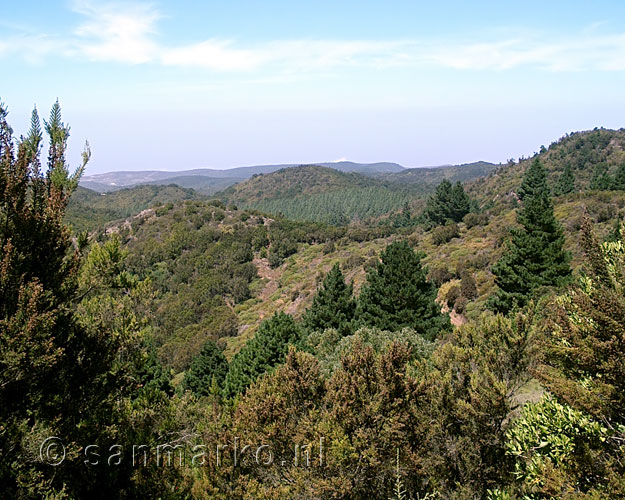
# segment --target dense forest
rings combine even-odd
[[[57,101],[43,125],[34,110],[28,134],[16,139],[0,104],[0,488],[6,498],[317,499],[596,499],[625,497],[625,258],[623,131],[598,130],[569,135],[529,159],[509,163],[476,180],[442,179],[426,191],[399,189],[387,181],[315,167],[301,167],[258,176],[211,200],[175,186],[144,186],[101,196],[77,187],[91,153],[86,145],[82,164],[72,173],[65,156],[69,133]],[[47,138],[47,165],[42,164],[44,134]]]

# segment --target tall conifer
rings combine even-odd
[[[575,178],[572,171],[570,164],[567,164],[562,174],[561,174],[555,187],[555,195],[562,195],[570,193],[575,190]]]
[[[437,290],[434,284],[427,281],[427,274],[420,261],[421,256],[415,253],[405,241],[391,243],[383,253],[377,266],[368,273],[367,281],[358,300],[357,321],[362,324],[379,328],[384,330],[395,331],[407,326],[429,338],[434,338],[440,330],[449,325],[449,317],[440,313],[440,308],[436,303]]]
[[[557,286],[563,284],[570,277],[571,271],[569,263],[570,255],[563,249],[564,237],[562,228],[554,215],[550,192],[546,180],[546,171],[537,158],[526,171],[519,192],[524,204],[517,215],[517,221],[521,227],[512,230],[503,255],[499,261],[494,265],[492,270],[496,277],[495,282],[499,289],[491,299],[490,304],[493,309],[500,312],[508,312],[516,306],[523,307],[535,290],[543,286]]]
[[[303,317],[304,325],[309,331],[322,330],[333,328],[345,335],[350,333],[355,310],[355,302],[352,296],[352,286],[345,283],[344,277],[338,265],[336,263],[327,275],[313,300],[311,307],[307,310]]]

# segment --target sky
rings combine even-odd
[[[93,153],[87,175],[117,170],[224,168],[248,165],[351,160],[361,162],[392,161],[408,167],[463,163],[481,160],[496,162],[527,156],[572,131],[625,126],[625,1],[427,1],[361,0],[117,2],[0,0],[0,99],[9,109],[9,121],[18,135],[26,131],[34,105],[44,118],[58,97],[65,121],[71,125],[70,160],[76,165],[84,141],[88,139]]]

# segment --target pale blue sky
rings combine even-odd
[[[625,1],[526,1],[512,7],[508,2],[327,1],[181,2],[2,2],[0,24],[0,98],[10,109],[10,121],[18,133],[24,131],[34,103],[44,115],[56,97],[60,98],[66,120],[72,125],[72,159],[88,138],[94,154],[87,174],[122,169],[183,169],[203,167],[222,168],[252,164],[313,162],[346,159],[365,162],[395,161],[409,167],[486,160],[497,162],[532,153],[567,132],[598,127],[621,128],[625,123]]]

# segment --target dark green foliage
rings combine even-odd
[[[268,260],[271,267],[274,268],[279,267],[283,262],[285,258],[293,254],[297,251],[297,242],[292,237],[284,235],[286,236],[272,236],[272,242],[269,248]]]
[[[520,422],[511,428],[508,447],[516,462],[515,469],[519,492],[541,494],[540,498],[560,497],[560,492],[574,492],[582,498],[622,498],[625,493],[625,466],[622,459],[625,435],[625,329],[623,320],[625,314],[625,248],[622,241],[599,243],[589,218],[585,216],[582,225],[581,243],[586,255],[584,276],[561,296],[552,297],[545,308],[545,318],[538,326],[540,330],[538,351],[540,355],[534,373],[540,382],[554,397],[525,409]]]
[[[141,219],[133,227],[133,237],[128,239],[126,246],[128,251],[127,268],[142,278],[149,278],[157,295],[152,318],[154,345],[164,366],[180,372],[187,369],[191,361],[199,352],[206,341],[237,334],[237,317],[230,306],[251,298],[249,284],[257,277],[253,248],[254,241],[261,242],[267,238],[264,226],[237,222],[242,214],[238,212],[224,212],[222,208],[203,202],[189,201],[177,204],[160,216]],[[223,229],[218,221],[227,218],[227,226]]]
[[[496,169],[498,165],[486,162],[476,162],[467,164],[428,168],[411,168],[398,172],[380,175],[379,177],[391,183],[405,185],[409,184],[417,187],[421,187],[419,194],[423,194],[432,190],[431,187],[437,185],[445,179],[451,182],[466,182],[483,177],[487,176]]]
[[[65,209],[89,158],[88,148],[83,154],[83,164],[71,175],[64,158],[70,129],[62,122],[60,107],[56,102],[44,127],[49,137],[48,168],[45,176],[41,170],[40,159],[42,135],[37,114],[33,113],[30,133],[19,141],[14,141],[4,106],[0,104],[0,247],[2,251],[0,265],[0,462],[0,488],[5,498],[80,498],[113,497],[129,483],[129,469],[85,468],[81,457],[69,453],[62,467],[51,467],[38,460],[39,445],[48,436],[59,436],[64,443],[107,443],[120,429],[122,401],[136,388],[136,379],[129,377],[128,361],[134,359],[134,317],[125,317],[123,308],[117,308],[109,324],[115,321],[126,328],[112,331],[102,322],[91,322],[91,304],[102,310],[112,303],[118,304],[114,289],[106,300],[101,300],[90,287],[78,293],[81,256],[73,246],[69,231],[63,224]],[[106,282],[98,279],[95,267],[93,277],[104,288],[116,283],[127,297],[135,283],[126,276]]]
[[[625,163],[621,163],[615,174],[613,182],[612,188],[616,190],[625,190]]]
[[[138,377],[142,388],[142,392],[162,392],[171,396],[173,391],[169,374],[164,368],[159,359],[156,351],[152,345],[148,345],[145,350],[145,354],[139,361],[136,371]]]
[[[399,209],[410,198],[410,194],[404,186],[394,186],[376,179],[355,173],[347,173],[316,165],[308,165],[283,169],[267,174],[257,176],[230,187],[218,195],[225,200],[234,201],[241,207],[252,208],[276,215],[279,214],[293,220],[317,221],[337,226],[347,225],[350,221],[379,216]]]
[[[465,296],[461,296],[456,299],[456,300],[453,305],[453,308],[457,314],[463,314],[466,308],[467,302],[468,304],[468,300]]]
[[[596,190],[608,190],[612,188],[612,180],[608,172],[608,168],[606,164],[600,162],[595,168],[591,182],[590,188]]]
[[[352,285],[347,285],[338,264],[335,264],[326,277],[314,298],[311,306],[305,313],[303,317],[303,324],[310,331],[324,330],[330,328],[336,329],[343,335],[350,334],[355,311],[355,302],[352,296]]]
[[[415,221],[412,217],[412,212],[410,206],[408,202],[406,202],[399,213],[391,217],[391,222],[394,228],[409,227],[413,225]]]
[[[562,285],[569,279],[571,272],[569,264],[570,258],[569,254],[563,250],[564,240],[563,230],[554,215],[550,193],[546,181],[546,173],[540,161],[536,159],[527,171],[520,190],[524,203],[517,215],[517,220],[521,227],[512,230],[502,257],[493,267],[492,272],[496,275],[495,282],[499,289],[490,301],[490,306],[496,311],[507,312],[516,307],[523,307],[534,292],[541,287]]]
[[[520,186],[517,192],[518,195],[521,200],[525,200],[526,198],[538,200],[551,195],[547,184],[546,171],[540,160],[535,158],[525,172]]]
[[[214,342],[209,340],[205,343],[200,352],[193,360],[184,378],[183,383],[184,388],[192,391],[199,396],[208,396],[211,392],[211,388],[214,382],[221,387],[228,372],[228,363],[223,353]]]
[[[571,289],[566,300],[557,301],[550,310],[550,322],[546,326],[547,332],[545,365],[539,370],[542,380],[556,396],[574,407],[592,415],[597,418],[625,424],[625,365],[622,361],[625,354],[625,295],[625,252],[622,240],[599,244],[587,215],[583,221],[581,243],[586,254],[585,269],[586,274],[577,287]],[[580,315],[587,320],[580,321]]]
[[[606,241],[610,242],[625,241],[625,229],[623,225],[623,221],[620,215],[617,217],[612,230],[607,236]]]
[[[471,211],[471,201],[460,182],[453,185],[447,180],[443,180],[437,187],[435,193],[429,197],[424,214],[425,218],[433,225],[443,225],[448,219],[457,222],[462,221],[463,217]]]
[[[445,300],[447,304],[447,306],[451,309],[453,308],[457,300],[457,299],[461,297],[461,287],[456,285],[449,288],[445,297]]]
[[[554,195],[562,195],[570,193],[575,191],[575,178],[572,171],[570,164],[567,163],[563,172],[560,176],[554,190]]]
[[[280,312],[261,324],[256,334],[234,357],[231,362],[224,386],[224,393],[226,397],[233,397],[245,391],[248,386],[260,376],[282,362],[287,354],[289,344],[296,344],[301,338],[301,330],[290,315]]]
[[[505,429],[514,401],[510,396],[528,380],[527,369],[531,359],[528,351],[530,337],[525,318],[518,318],[514,321],[502,316],[482,315],[477,322],[467,323],[450,334],[449,341],[442,344],[433,354],[431,359],[419,362],[415,369],[420,395],[413,419],[415,423],[410,429],[417,434],[419,462],[424,477],[437,486],[442,498],[488,498],[486,490],[505,481],[510,475],[510,462],[505,455]]]
[[[449,325],[449,317],[440,313],[440,308],[435,301],[437,293],[436,287],[426,279],[426,273],[421,264],[421,256],[415,253],[405,241],[391,243],[381,255],[381,261],[367,273],[367,281],[358,299],[357,320],[360,324],[376,327],[380,329],[393,331],[406,327],[412,328],[431,340],[443,329]]]

